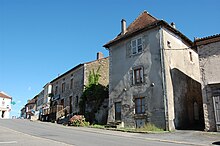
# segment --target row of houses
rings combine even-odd
[[[104,58],[103,54],[99,51],[97,54],[97,59],[93,61],[84,63],[78,65],[46,84],[43,88],[43,90],[32,99],[28,101],[24,108],[21,109],[21,117],[35,120],[38,119],[44,121],[57,121],[59,118],[68,116],[69,117],[76,114],[79,114],[79,102],[84,90],[86,85],[88,84],[89,76],[91,72],[99,70],[99,76],[100,74],[99,83],[100,84],[106,87],[109,83],[109,57]],[[106,114],[100,116],[107,120],[107,107],[106,110]],[[99,119],[100,115],[96,118]]]
[[[208,131],[220,130],[220,77],[218,73],[220,70],[219,64],[220,60],[220,35],[216,35],[200,39],[196,38],[193,42],[177,29],[174,23],[168,24],[166,21],[157,19],[144,10],[127,28],[124,18],[121,22],[121,32],[115,38],[104,45],[109,52],[109,58],[99,59],[95,61],[79,65],[50,82],[46,87],[48,91],[41,94],[43,98],[40,102],[44,102],[45,97],[51,97],[51,93],[54,98],[47,100],[47,106],[42,106],[42,116],[45,116],[44,108],[50,106],[56,109],[49,110],[56,113],[53,117],[59,117],[57,114],[65,108],[67,113],[73,114],[78,114],[78,103],[88,79],[88,72],[95,68],[92,64],[97,64],[103,67],[101,76],[104,82],[101,83],[105,85],[109,84],[109,90],[107,123],[111,125],[116,125],[119,127],[142,127],[147,123],[152,123],[158,127],[168,130],[181,129],[204,129]],[[60,105],[62,110],[58,110]],[[42,118],[48,118],[48,116]]]

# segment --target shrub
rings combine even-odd
[[[82,127],[91,125],[88,123],[90,122],[86,122],[84,116],[82,115],[74,115],[73,117],[69,119],[69,125],[72,126],[77,126],[77,127],[81,126]]]

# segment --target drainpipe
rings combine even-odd
[[[165,122],[166,130],[170,130],[169,124],[168,111],[167,95],[166,79],[165,70],[164,54],[164,47],[162,41],[163,40],[162,27],[160,26],[159,32],[160,38],[159,42],[160,46],[160,51],[161,51],[160,53],[161,57],[160,55],[161,59],[161,69],[162,81],[163,95],[164,101],[165,117]]]

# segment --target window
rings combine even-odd
[[[62,94],[65,90],[65,83],[66,82],[62,83]]]
[[[192,52],[189,52],[190,61],[193,62],[193,59]]]
[[[170,49],[171,47],[171,42],[169,41],[167,41],[167,45]]]
[[[55,95],[57,95],[58,91],[58,86],[56,86],[55,89]]]
[[[115,105],[115,121],[120,121],[121,119],[121,102],[116,102]]]
[[[145,98],[141,97],[139,98],[135,98],[135,113],[137,114],[141,114],[145,113]]]
[[[142,39],[140,38],[133,40],[131,42],[132,54],[134,54],[132,55],[137,54],[142,52]]]
[[[140,67],[133,70],[133,77],[134,81],[133,82],[134,84],[138,84],[143,83],[143,67]]]
[[[71,79],[70,82],[70,89],[74,88],[73,87],[73,79]]]

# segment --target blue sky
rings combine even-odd
[[[126,19],[128,25],[142,12],[146,10],[152,15],[159,19],[163,19],[169,23],[175,22],[176,28],[192,40],[195,37],[204,37],[220,33],[219,31],[220,21],[220,0],[165,0],[108,0],[83,0],[79,1],[73,0],[0,0],[0,91],[3,91],[12,96],[16,103],[13,107],[11,115],[18,116],[21,108],[26,104],[27,100],[32,98],[42,90],[44,85],[66,71],[70,69],[78,64],[96,59],[96,53],[100,51],[107,57],[108,53],[102,46],[107,42],[115,37],[120,31],[120,22],[122,18]]]

